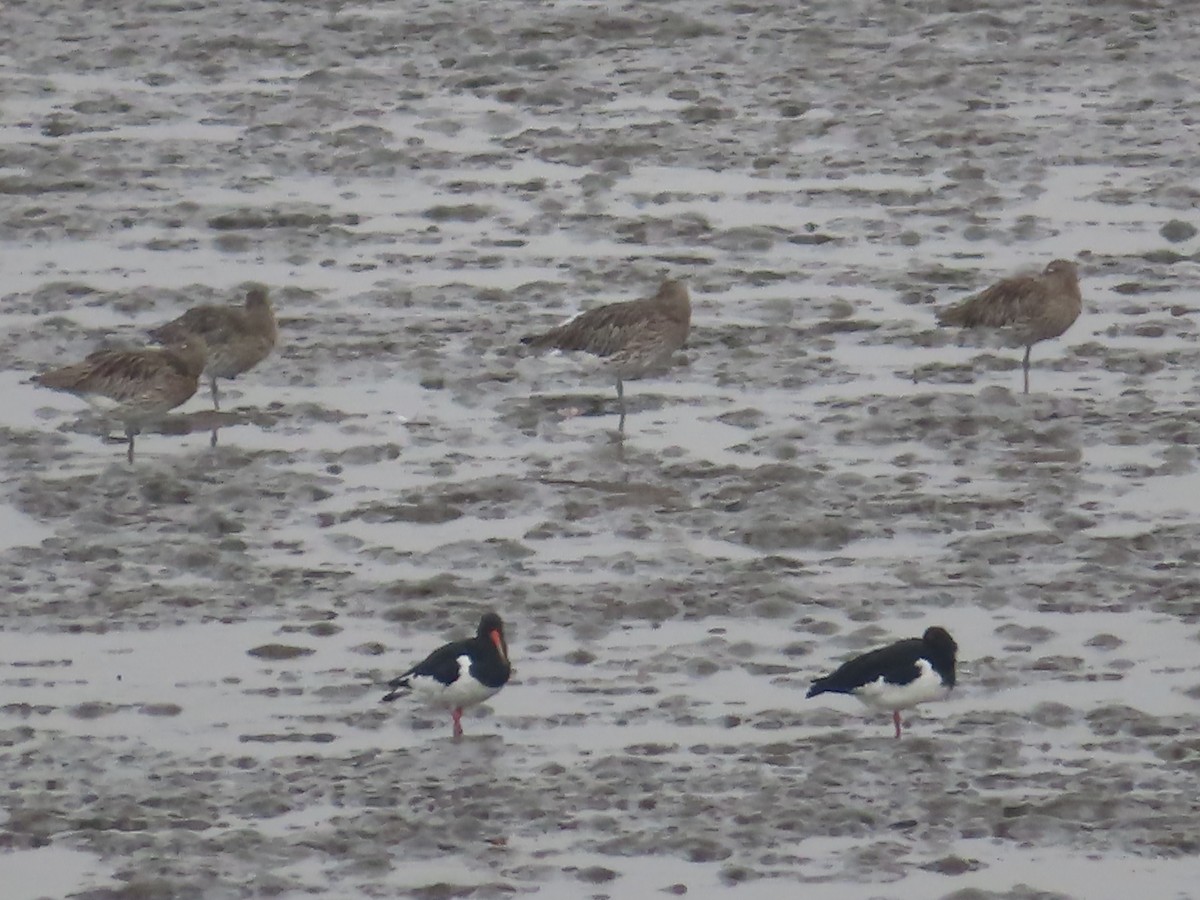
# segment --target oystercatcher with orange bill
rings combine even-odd
[[[429,704],[450,709],[452,717],[454,737],[462,737],[461,717],[465,709],[483,702],[498,692],[508,681],[511,671],[501,617],[493,612],[482,615],[475,637],[447,644],[436,650],[420,663],[388,682],[389,691],[381,700],[389,702],[410,691]]]
[[[941,627],[933,626],[926,629],[922,637],[903,640],[849,660],[831,674],[815,680],[805,696],[810,698],[825,693],[851,694],[871,708],[892,711],[896,738],[901,736],[900,710],[909,708],[926,701],[945,699],[954,686],[957,645],[949,633]]]

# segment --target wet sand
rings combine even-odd
[[[7,4],[0,51],[0,511],[0,744],[10,799],[0,818],[0,874],[8,900],[396,896],[698,897],[929,898],[1189,897],[1200,874],[1197,441],[1195,84],[1163,61],[1191,58],[1200,12],[1165,4],[814,3],[807,5],[650,4],[130,3],[105,11],[77,0]],[[281,325],[276,354],[223,389],[219,416],[200,393],[139,442],[133,466],[79,402],[31,386],[32,374],[106,344],[129,346],[196,303],[237,302],[247,282],[270,285]],[[666,376],[628,383],[624,441],[610,381],[584,361],[527,356],[517,341],[595,304],[647,295],[665,277],[686,278],[694,306],[689,344]],[[842,658],[935,624],[949,628],[961,648],[960,684],[949,701],[915,710],[903,740],[849,697],[803,701],[807,683]],[[1020,349],[935,327],[934,308],[1057,257],[1079,261],[1085,312],[1067,334],[1034,350],[1031,395],[1021,396]],[[378,700],[383,682],[445,639],[466,634],[487,607],[504,614],[516,673],[508,688],[465,718],[466,740],[450,741],[448,715]]]

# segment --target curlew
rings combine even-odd
[[[605,367],[615,378],[620,411],[620,430],[624,428],[626,413],[623,381],[635,379],[667,364],[674,353],[684,346],[690,329],[691,304],[687,287],[677,280],[666,280],[653,297],[604,305],[587,311],[565,323],[544,333],[523,338],[521,342],[535,348],[586,352],[601,358]]]
[[[123,423],[128,444],[127,459],[132,464],[134,457],[134,438],[144,423],[160,418],[195,394],[206,361],[204,340],[195,337],[163,349],[103,350],[92,353],[81,362],[43,373],[32,379],[39,385],[78,396],[104,410],[106,415]]]
[[[483,702],[498,692],[507,683],[511,670],[501,617],[490,611],[481,617],[475,637],[447,644],[434,651],[420,663],[388,682],[389,692],[381,699],[388,703],[410,689],[427,702],[451,710],[454,738],[462,737],[461,717],[465,709]]]
[[[954,687],[957,645],[948,632],[941,627],[933,626],[926,629],[922,637],[903,640],[869,652],[846,662],[831,674],[814,681],[805,696],[810,698],[823,693],[842,693],[854,696],[867,706],[892,712],[896,739],[901,737],[900,711],[926,701],[944,699]]]
[[[256,285],[247,290],[244,308],[210,305],[193,307],[171,322],[152,330],[150,334],[156,341],[166,344],[176,343],[192,335],[202,338],[209,350],[205,372],[209,376],[214,410],[220,410],[217,378],[231,379],[251,369],[270,354],[277,341],[276,318],[265,287]]]
[[[938,324],[945,326],[1005,329],[1025,348],[1023,360],[1024,394],[1029,392],[1030,355],[1033,344],[1061,336],[1075,321],[1083,309],[1076,263],[1063,259],[1057,259],[1050,262],[1040,274],[1025,274],[1004,279],[979,293],[937,312]]]

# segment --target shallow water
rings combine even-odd
[[[1150,4],[809,3],[799,18],[793,4],[426,4],[130,3],[108,11],[73,0],[7,5],[0,47],[0,352],[0,568],[6,587],[0,646],[0,744],[13,800],[0,827],[0,878],[15,897],[612,896],[714,895],[915,898],[1187,896],[1197,876],[1197,538],[1197,249],[1173,219],[1194,225],[1193,78],[1166,68],[1200,37],[1200,9]],[[80,402],[29,385],[31,374],[112,341],[131,343],[196,302],[232,302],[249,279],[271,285],[282,324],[278,352],[227,388],[219,420],[203,387],[161,431],[140,435],[133,467]],[[627,384],[628,432],[619,439],[614,387],[585,360],[525,356],[517,339],[598,302],[649,294],[664,275],[687,278],[695,307],[689,345],[666,375]],[[1034,348],[1031,395],[1020,395],[1020,349],[936,329],[932,311],[1008,273],[1062,256],[1080,260],[1086,313],[1062,338]],[[938,622],[961,646],[960,684],[949,701],[912,711],[904,740],[848,697],[803,701],[806,684],[842,659]],[[379,684],[489,609],[505,615],[516,675],[452,744],[446,715],[379,700]]]

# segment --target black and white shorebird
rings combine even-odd
[[[498,692],[508,681],[511,671],[501,617],[493,612],[482,615],[474,638],[449,643],[434,651],[420,663],[388,682],[389,691],[381,700],[391,701],[410,691],[425,702],[451,711],[455,738],[462,736],[461,717],[465,709],[480,704]]]
[[[957,644],[946,630],[936,625],[926,629],[922,637],[903,640],[871,651],[846,662],[831,674],[815,680],[807,692],[809,698],[825,693],[839,693],[853,695],[866,705],[875,709],[892,711],[896,738],[901,736],[900,710],[909,708],[926,701],[945,699],[955,684],[955,675]]]

